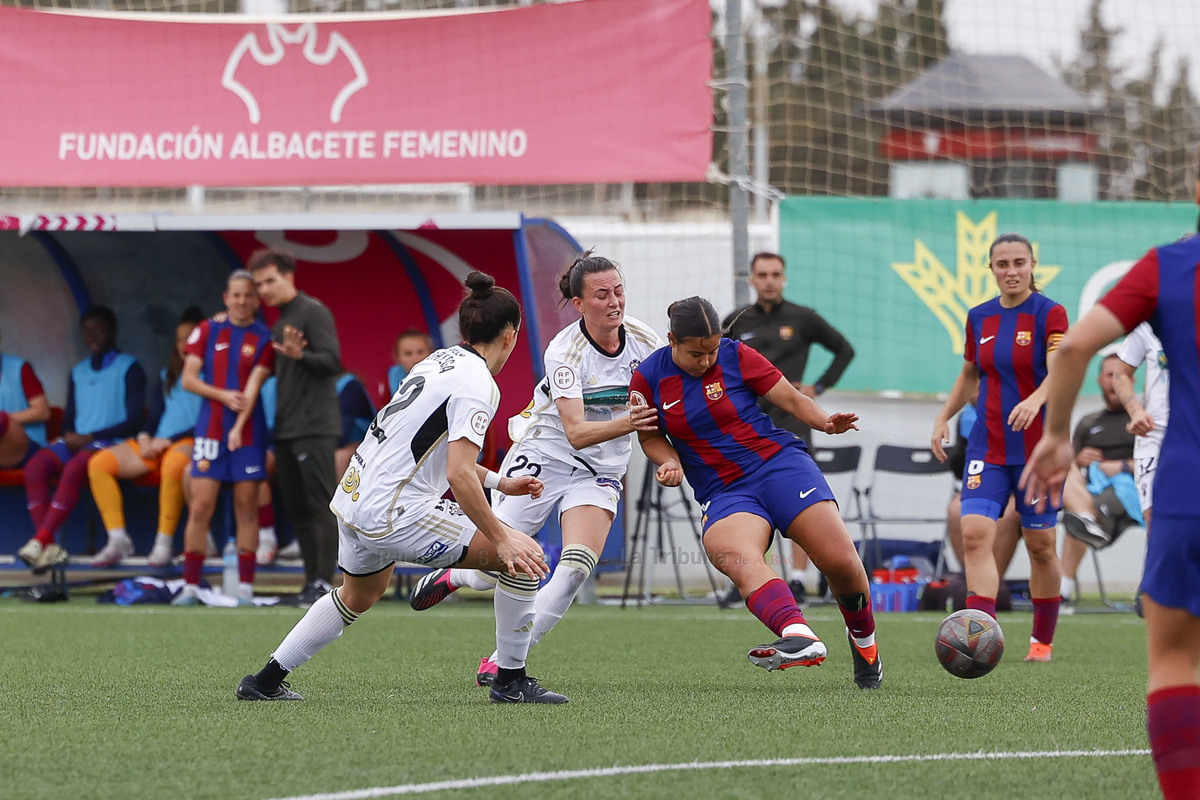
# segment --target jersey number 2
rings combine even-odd
[[[387,436],[381,424],[394,414],[406,408],[412,404],[423,390],[425,383],[425,378],[419,375],[411,377],[401,385],[397,392],[397,399],[384,408],[370,424],[368,434],[374,436],[381,445],[386,440]]]

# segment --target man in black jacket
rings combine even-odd
[[[762,252],[752,258],[750,283],[757,293],[757,301],[734,311],[723,323],[729,337],[741,341],[757,350],[782,372],[784,376],[803,393],[815,398],[836,384],[854,356],[854,349],[845,337],[813,309],[783,299],[783,290],[786,284],[784,258],[778,254]],[[812,384],[804,383],[803,378],[811,346],[816,343],[833,354],[833,360],[823,374]],[[811,430],[786,412],[769,404],[764,407],[776,424],[794,433],[811,446]]]
[[[295,283],[295,260],[286,252],[266,248],[253,254],[248,264],[263,304],[278,308],[280,314],[271,331],[276,353],[277,405],[274,435],[277,478],[284,508],[294,528],[305,566],[306,584],[298,599],[302,606],[309,605],[330,590],[337,564],[337,528],[328,504],[337,483],[334,455],[341,428],[336,379],[343,371],[336,328],[332,314],[322,302],[298,290]]]
[[[785,300],[782,292],[786,284],[784,258],[778,254],[762,251],[752,258],[750,283],[757,295],[756,302],[736,310],[724,320],[723,326],[729,338],[739,340],[758,351],[783,373],[784,377],[806,395],[816,398],[836,383],[854,357],[854,349],[846,338],[814,310]],[[761,405],[775,424],[802,439],[812,449],[811,429],[790,414],[764,400]],[[818,344],[833,355],[833,360],[821,376],[811,385],[802,380],[812,344]],[[807,555],[797,547],[793,547],[792,566],[799,571],[807,568]],[[797,578],[790,582],[798,600],[803,600],[804,588]]]

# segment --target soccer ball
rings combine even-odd
[[[1001,659],[1004,649],[1004,634],[995,619],[983,612],[973,609],[966,609],[950,614],[939,627],[935,644],[935,652],[940,663],[950,674],[967,679],[978,678],[991,672]]]

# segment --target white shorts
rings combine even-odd
[[[542,454],[531,448],[518,447],[511,449],[500,469],[500,474],[505,477],[536,476],[544,483],[544,490],[537,500],[528,496],[508,496],[496,491],[491,492],[493,510],[499,519],[511,527],[532,536],[540,530],[557,504],[560,515],[571,508],[583,506],[595,506],[608,511],[615,517],[623,488],[621,475],[597,473],[584,462],[567,462]]]
[[[435,568],[450,567],[461,561],[477,529],[456,502],[439,498],[418,515],[405,515],[409,518],[393,532],[376,537],[357,531],[338,519],[339,539],[338,567],[346,574],[361,577],[378,573],[397,561]]]
[[[1134,449],[1135,473],[1135,480],[1138,490],[1140,507],[1143,512],[1153,507],[1153,482],[1157,468],[1159,452],[1161,447],[1163,431],[1155,429],[1147,435],[1136,437]]]

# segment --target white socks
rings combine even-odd
[[[338,590],[334,589],[323,596],[313,604],[305,615],[292,629],[272,655],[276,662],[290,672],[306,662],[327,645],[341,635],[345,628],[354,622],[360,615],[353,612],[341,601]]]
[[[506,572],[499,574],[494,601],[495,610],[497,651],[493,657],[499,668],[514,669],[524,666],[530,644],[530,637],[533,626],[535,598],[539,582],[523,574],[515,578]]]
[[[450,570],[449,577],[451,584],[460,588],[464,587],[479,591],[485,591],[493,589],[497,584],[498,574],[471,569],[463,569],[455,568]]]
[[[536,644],[561,620],[581,587],[597,564],[598,556],[593,550],[581,544],[570,544],[563,548],[560,558],[551,579],[538,593],[536,598],[534,627],[531,639],[531,646]]]
[[[819,639],[807,624],[799,623],[794,623],[784,627],[782,634],[783,637],[792,636],[803,636],[814,639]]]

